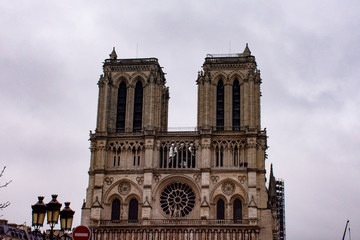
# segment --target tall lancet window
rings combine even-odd
[[[127,91],[126,84],[122,81],[119,86],[118,93],[117,111],[116,126],[116,132],[124,132],[125,126],[125,122],[126,104],[126,99]]]
[[[131,220],[138,220],[138,201],[134,198],[130,200],[129,206],[129,210],[128,219]]]
[[[134,110],[133,123],[133,131],[141,131],[142,125],[142,117],[143,99],[143,87],[141,81],[138,81],[135,88]]]
[[[240,221],[241,221],[242,217],[242,204],[240,200],[238,199],[236,199],[233,204],[233,214],[234,220],[235,222]]]
[[[111,220],[115,221],[113,220],[120,220],[120,200],[118,199],[114,199],[112,203],[111,219]]]
[[[219,130],[224,130],[224,85],[222,80],[219,80],[217,87],[217,91],[216,108],[216,129]]]
[[[217,212],[216,213],[216,217],[218,220],[222,220],[225,219],[225,205],[223,200],[221,199],[220,198],[217,202],[217,206],[216,208]]]
[[[237,79],[236,78],[233,84],[233,121],[232,126],[233,124],[233,130],[240,130],[240,87],[239,83]]]

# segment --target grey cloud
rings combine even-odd
[[[157,57],[167,73],[167,81],[170,88],[169,127],[196,127],[196,109],[197,93],[195,80],[207,53],[226,53],[231,52],[242,52],[247,41],[262,73],[262,126],[268,128],[269,144],[267,166],[273,161],[276,175],[285,179],[286,193],[287,235],[289,239],[330,239],[341,235],[347,217],[351,221],[353,238],[359,235],[359,217],[356,213],[360,195],[357,183],[360,179],[358,174],[360,99],[359,41],[360,35],[357,30],[359,19],[359,3],[355,1],[304,1],[298,2],[270,1],[182,1],[177,3],[166,1],[109,1],[105,2],[89,1],[85,3],[70,1],[51,2],[35,1],[1,1],[0,32],[0,106],[2,110],[0,120],[1,139],[0,166],[7,165],[7,178],[15,180],[10,186],[2,191],[0,201],[9,200],[13,204],[1,213],[12,222],[30,224],[30,205],[36,203],[36,195],[45,195],[48,202],[51,193],[58,193],[61,201],[72,201],[71,207],[76,211],[75,225],[80,224],[80,209],[87,185],[87,172],[89,164],[88,130],[96,128],[97,82],[102,70],[101,65],[114,45],[120,58],[136,57],[136,48],[140,57]]]

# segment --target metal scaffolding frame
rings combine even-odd
[[[276,182],[276,197],[277,217],[277,225],[279,240],[285,240],[286,238],[285,218],[285,199],[284,184],[284,180],[280,179],[277,179]]]

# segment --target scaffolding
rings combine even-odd
[[[278,234],[279,240],[284,240],[286,239],[285,216],[285,203],[284,184],[284,180],[280,179],[277,179],[276,182],[276,197],[277,217],[277,224]]]

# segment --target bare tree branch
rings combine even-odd
[[[8,186],[12,181],[9,181],[9,182],[4,183],[6,184],[0,185],[0,189],[1,188]],[[4,166],[0,174],[0,179],[2,177],[6,168],[6,166]]]
[[[10,204],[10,202],[8,201],[4,203],[0,203],[0,209],[3,209],[9,206]]]
[[[3,203],[0,203],[0,210],[1,210],[9,206],[11,204],[9,203],[11,202],[7,201]],[[8,186],[12,181],[10,179],[10,181],[3,183],[5,184],[0,184],[0,188],[3,188]],[[6,168],[6,167],[5,165],[0,173],[0,178],[2,177]]]

